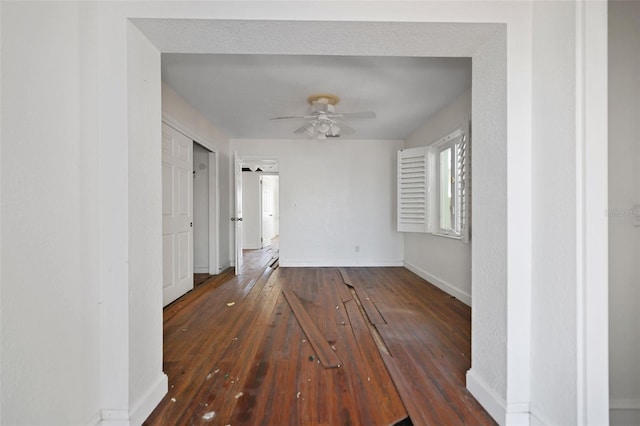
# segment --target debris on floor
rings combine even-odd
[[[214,418],[216,414],[214,411],[212,411],[205,413],[202,417],[202,419],[206,420],[210,420]]]
[[[237,399],[241,397],[242,395],[243,397],[243,392],[240,392],[235,395],[235,399]]]
[[[235,302],[228,302],[226,305],[229,307],[233,306],[234,304],[235,306]]]
[[[176,398],[171,398],[171,401],[175,403],[177,401]]]

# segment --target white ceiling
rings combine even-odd
[[[291,120],[272,121],[268,119],[277,116],[304,115],[310,111],[306,98],[313,93],[334,93],[342,99],[336,108],[337,112],[375,111],[377,118],[347,121],[357,131],[349,139],[404,139],[431,116],[471,86],[471,59],[466,58],[386,57],[299,55],[208,54],[190,54],[168,53],[162,55],[162,79],[232,139],[299,139],[307,136],[292,134],[305,121]]]

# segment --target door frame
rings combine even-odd
[[[214,144],[198,135],[169,115],[163,112],[162,117],[162,122],[172,127],[209,151],[209,253],[209,275],[216,275],[220,273],[219,248],[219,204],[219,156]]]
[[[261,176],[268,175],[280,175],[279,169],[280,163],[279,157],[267,155],[246,155],[234,149],[232,162],[233,174],[232,182],[233,186],[232,191],[234,195],[234,204],[232,207],[234,210],[233,217],[237,219],[237,211],[238,207],[235,201],[238,197],[236,171],[237,162],[240,168],[240,173],[242,173],[241,169],[248,163],[253,164],[260,161],[276,161],[278,165],[278,172],[260,172]],[[237,276],[241,268],[238,264],[239,259],[241,262],[242,254],[238,249],[238,244],[242,245],[242,237],[240,234],[240,240],[238,243],[237,227],[237,223],[233,226],[234,230],[232,241],[235,241],[234,246],[235,255],[233,257],[236,259],[234,264]],[[260,194],[259,198],[260,216],[259,224],[260,234],[262,238],[262,187],[260,184]],[[239,197],[240,209],[242,206],[242,196]],[[281,207],[278,205],[278,212]],[[280,203],[280,197],[277,202]],[[280,185],[279,180],[277,185]]]

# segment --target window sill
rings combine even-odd
[[[433,232],[432,235],[444,238],[456,240],[461,241],[461,239],[462,239],[460,235],[450,234],[441,233]]]

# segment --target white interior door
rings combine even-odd
[[[234,154],[234,162],[235,168],[234,172],[235,178],[235,216],[231,218],[235,225],[235,274],[237,275],[241,272],[243,256],[242,223],[243,219],[242,210],[242,163],[236,151]]]
[[[163,150],[162,167],[163,209],[163,306],[167,305],[193,288],[193,179],[192,175],[193,149],[193,141],[163,122],[162,129],[162,146]]]

